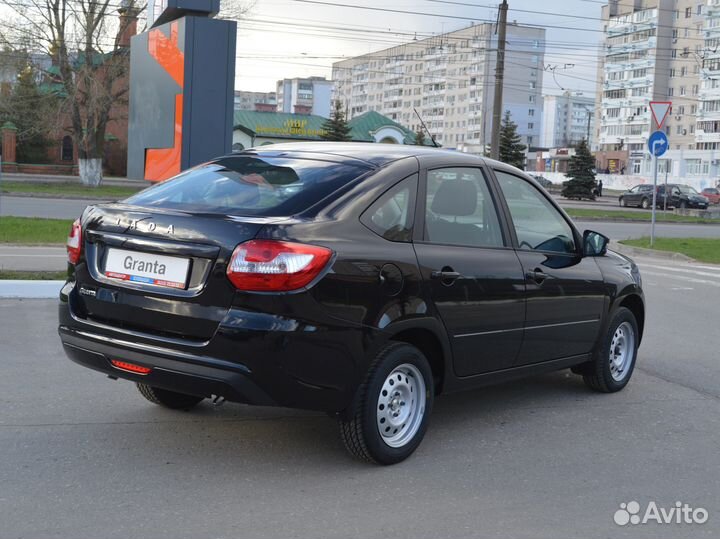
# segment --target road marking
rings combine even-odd
[[[671,290],[674,291],[685,291],[694,290],[694,288],[690,287],[672,287]]]
[[[666,273],[643,270],[641,273],[643,275],[650,275],[677,279],[682,280],[686,282],[701,284],[707,284],[713,286],[720,287],[720,281],[713,281],[702,279],[698,279],[683,275],[670,274]]]
[[[684,273],[688,273],[700,276],[715,277],[720,278],[720,273],[713,273],[701,271],[690,269],[669,267],[665,266],[651,265],[644,265],[647,267],[669,271]],[[642,266],[640,266],[642,272]]]

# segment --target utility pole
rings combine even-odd
[[[497,29],[498,39],[497,57],[496,62],[493,111],[493,119],[491,135],[491,150],[490,155],[492,159],[499,159],[499,150],[500,126],[502,114],[502,102],[504,71],[504,62],[508,5],[507,0],[503,0],[502,4],[499,6],[498,27]]]

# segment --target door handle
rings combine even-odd
[[[546,279],[549,276],[540,270],[535,270],[526,272],[526,278],[533,281],[538,284],[542,284]]]
[[[460,277],[461,274],[452,270],[453,269],[449,267],[445,267],[439,271],[436,270],[431,272],[431,279],[439,279],[445,284],[450,284]]]

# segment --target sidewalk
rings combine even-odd
[[[81,184],[80,177],[71,175],[43,175],[1,172],[0,177],[0,183],[5,181],[12,182],[45,183],[66,183],[68,182]],[[136,180],[120,177],[104,177],[102,185],[137,187],[149,186],[152,183],[145,180]]]

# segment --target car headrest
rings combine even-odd
[[[433,213],[450,216],[465,216],[474,214],[477,207],[477,188],[474,182],[466,180],[450,180],[442,183],[438,189],[432,201],[431,209]]]

